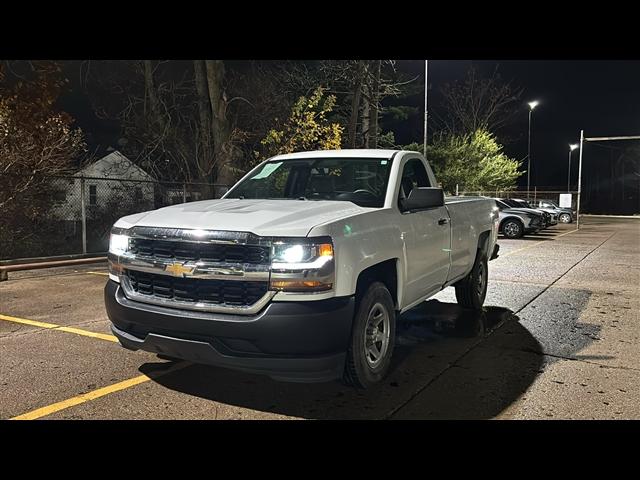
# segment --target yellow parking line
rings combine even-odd
[[[505,257],[514,253],[516,253],[541,244],[547,242],[547,240],[543,240],[519,249],[511,251],[499,256],[501,258]],[[574,230],[567,232],[564,233],[553,238],[553,240],[557,240],[556,239],[561,237],[575,232],[579,230],[578,229],[574,229]]]
[[[12,418],[12,420],[34,420],[83,403],[129,388],[176,371],[191,365],[189,362],[179,362],[168,369],[149,373],[149,375],[142,375],[101,388],[88,393],[78,395],[69,399],[30,411]]]
[[[118,342],[117,338],[112,335],[93,332],[73,327],[68,327],[50,323],[37,321],[15,317],[0,314],[0,320],[3,320],[15,323],[24,324],[46,329],[58,330],[66,332],[113,342]]]

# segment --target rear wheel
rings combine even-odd
[[[521,222],[514,219],[510,219],[505,221],[502,227],[502,231],[505,237],[515,239],[522,237],[524,233],[524,228]]]
[[[367,289],[360,301],[354,318],[352,336],[346,359],[344,375],[343,379],[345,383],[361,388],[367,388],[381,381],[388,371],[395,342],[395,313],[393,300],[386,286],[379,282],[374,282]]]
[[[459,305],[465,308],[480,310],[486,297],[488,282],[488,263],[486,255],[479,250],[473,267],[470,273],[462,280],[455,285],[456,298]]]
[[[571,215],[570,215],[567,213],[561,213],[559,217],[559,221],[562,223],[570,223],[571,221]]]

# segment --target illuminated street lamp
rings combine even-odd
[[[529,112],[528,143],[528,152],[527,159],[528,157],[527,176],[527,195],[530,196],[530,176],[531,154],[531,123],[532,113],[534,109],[539,103],[539,101],[527,102],[530,108]]]
[[[567,191],[569,194],[570,190],[570,182],[571,162],[571,155],[573,150],[577,149],[579,145],[577,144],[570,144],[569,147],[569,155],[568,172],[568,176]]]

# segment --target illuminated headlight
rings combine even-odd
[[[271,290],[294,292],[313,292],[330,290],[334,287],[335,274],[333,245],[328,237],[306,239],[284,239],[274,242],[272,254],[271,277],[270,286]]]
[[[120,255],[124,253],[128,250],[129,242],[129,238],[127,235],[117,234],[111,234],[109,244],[109,252],[116,255]]]
[[[126,235],[126,230],[119,228],[113,228],[110,235],[108,256],[109,272],[109,278],[119,283],[119,276],[122,272],[123,268],[119,261],[118,257],[128,252],[130,236]]]

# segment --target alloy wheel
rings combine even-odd
[[[385,307],[380,303],[375,303],[370,310],[365,328],[364,347],[365,358],[370,368],[375,368],[382,362],[386,355],[389,345],[390,317]]]

